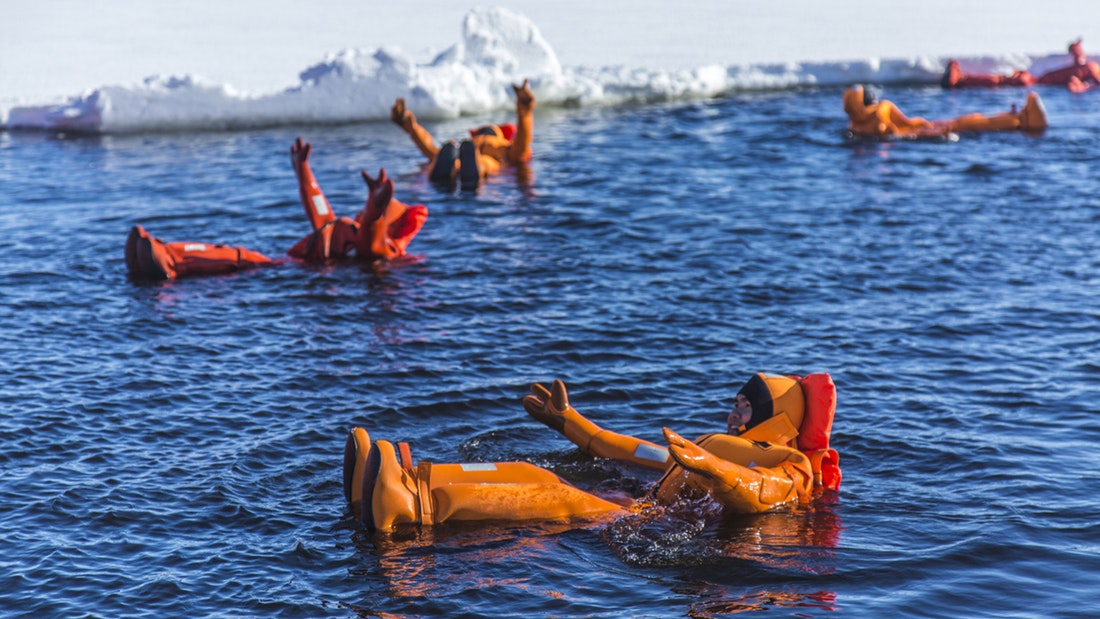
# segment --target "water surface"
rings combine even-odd
[[[533,177],[500,176],[473,194],[444,194],[426,183],[413,145],[393,125],[304,126],[258,131],[87,137],[0,133],[1,405],[0,608],[6,616],[505,617],[715,617],[756,610],[791,617],[1091,617],[1100,569],[1100,408],[1097,161],[1100,109],[1094,96],[1042,90],[1053,127],[1040,138],[1017,134],[964,135],[957,143],[847,144],[838,89],[822,89],[633,107],[538,111]],[[845,473],[840,495],[809,508],[750,517],[725,517],[707,503],[608,522],[446,526],[387,535],[365,531],[352,519],[341,488],[342,452],[347,429],[363,425],[374,438],[411,441],[415,458],[438,462],[524,460],[548,467],[585,489],[641,496],[654,476],[587,456],[525,414],[519,401],[532,381],[565,380],[576,408],[608,428],[658,441],[664,424],[690,436],[721,429],[736,388],[755,371],[833,374],[840,398],[833,438]],[[297,135],[314,144],[313,168],[339,214],[354,215],[367,195],[357,172],[387,167],[403,201],[428,204],[431,215],[407,259],[392,265],[283,266],[235,275],[147,285],[128,281],[121,252],[128,229],[137,222],[165,240],[220,241],[280,256],[307,231],[288,156]],[[907,113],[942,118],[1024,102],[1022,90],[946,93],[936,88],[888,91]],[[490,117],[430,124],[439,137],[453,137]]]

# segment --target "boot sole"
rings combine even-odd
[[[432,183],[445,188],[452,188],[454,180],[453,175],[454,165],[457,158],[455,146],[453,142],[447,142],[440,150],[437,156],[430,174],[430,180]]]
[[[373,495],[379,468],[379,454],[372,444],[368,433],[363,428],[355,428],[349,433],[345,448],[343,479],[345,497],[352,505],[353,511],[357,511],[356,517],[369,528],[374,529],[373,506]]]
[[[476,189],[479,185],[481,178],[477,160],[477,152],[476,147],[471,141],[463,141],[459,149],[460,173],[460,183],[462,191],[471,191]]]
[[[151,239],[141,226],[134,226],[129,233],[126,244],[125,255],[127,266],[132,276],[139,279],[158,280],[165,280],[171,278],[167,270],[158,258]]]

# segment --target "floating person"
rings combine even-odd
[[[1069,43],[1068,50],[1072,60],[1068,66],[1045,73],[1037,77],[1025,70],[1018,70],[1010,75],[984,74],[964,74],[955,59],[950,59],[940,83],[945,88],[986,87],[1047,85],[1066,86],[1071,92],[1082,92],[1100,83],[1100,64],[1089,60],[1083,49],[1081,38]]]
[[[255,251],[240,247],[200,242],[174,242],[166,243],[152,236],[140,225],[134,225],[130,232],[125,245],[125,260],[129,274],[136,280],[172,280],[189,276],[225,274],[256,267],[276,264],[273,260]]]
[[[835,387],[829,375],[821,372],[804,378],[756,374],[739,393],[743,396],[727,418],[727,427],[740,434],[708,434],[693,442],[665,427],[662,431],[668,447],[604,430],[579,414],[570,404],[564,383],[555,380],[550,390],[536,383],[522,403],[529,414],[560,432],[592,456],[611,458],[665,473],[649,500],[636,502],[604,499],[575,487],[546,469],[524,462],[449,464],[413,463],[407,444],[380,440],[372,442],[365,428],[352,428],[344,450],[344,493],[357,517],[369,528],[387,531],[401,525],[435,525],[447,522],[496,520],[509,521],[613,517],[641,509],[647,503],[671,504],[686,496],[709,495],[731,513],[760,513],[793,503],[805,503],[826,490],[837,491],[841,480],[838,454],[828,446],[835,406]]]
[[[298,138],[291,148],[291,161],[298,181],[300,198],[313,230],[288,251],[289,256],[310,262],[324,262],[348,258],[354,256],[362,260],[392,259],[405,255],[409,245],[423,226],[428,216],[428,209],[423,205],[408,205],[394,198],[394,183],[383,168],[376,179],[363,170],[361,174],[368,187],[368,196],[365,207],[353,218],[336,216],[314,175],[309,164],[311,145]]]
[[[764,443],[771,449],[783,447],[796,450],[810,460],[814,490],[838,490],[841,478],[838,453],[829,447],[836,402],[835,386],[829,373],[816,373],[801,377],[756,373],[737,391],[733,408],[726,418],[726,434],[708,434],[696,441],[704,447],[737,451],[747,447],[746,443]],[[666,471],[665,478],[669,478],[670,457],[685,468],[692,468],[680,458],[690,446],[669,439],[669,450],[646,440],[606,430],[583,416],[569,404],[565,385],[556,380],[550,390],[538,384],[532,386],[532,394],[524,398],[523,404],[529,415],[562,434],[585,452],[597,457],[609,458],[657,471]],[[766,507],[760,505],[750,511],[765,511]]]
[[[918,117],[908,117],[890,100],[880,100],[874,88],[857,85],[845,91],[843,98],[844,110],[850,119],[849,130],[854,136],[884,139],[900,139],[944,138],[956,132],[1014,131],[1039,132],[1048,128],[1046,114],[1037,92],[1030,93],[1022,111],[1016,112],[1014,104],[1012,111],[992,116],[977,113],[965,115],[949,120],[931,121]]]
[[[428,210],[424,205],[408,205],[393,197],[394,185],[383,167],[376,179],[363,170],[361,174],[368,187],[368,198],[364,208],[354,219],[336,216],[307,163],[312,146],[299,138],[291,148],[292,162],[298,180],[300,197],[313,231],[287,251],[290,256],[310,262],[323,262],[356,256],[364,260],[391,259],[406,255],[408,246],[427,220]],[[141,225],[132,227],[125,246],[125,259],[129,273],[136,279],[156,280],[175,279],[186,276],[224,274],[258,266],[273,265],[278,263],[258,252],[246,248],[200,242],[180,242],[166,243],[152,236]]]
[[[1016,87],[1020,86],[1027,87],[1035,83],[1035,77],[1026,70],[1018,70],[1009,75],[989,74],[964,74],[957,60],[951,58],[946,65],[944,74],[941,80],[941,86],[948,89],[957,88],[983,87],[987,88],[998,87]]]
[[[1063,85],[1073,92],[1083,92],[1092,86],[1100,83],[1100,64],[1089,60],[1083,49],[1081,38],[1069,44],[1068,51],[1072,58],[1070,65],[1044,74],[1035,80],[1037,84],[1046,85]]]
[[[505,165],[520,166],[529,162],[532,157],[531,145],[533,137],[533,111],[535,107],[535,98],[527,79],[520,85],[512,85],[515,94],[516,114],[516,124],[486,125],[470,131],[470,136],[458,145],[452,140],[438,147],[433,137],[417,120],[412,111],[408,109],[403,98],[398,98],[391,109],[391,120],[406,132],[423,155],[429,159],[430,178],[433,183],[448,188],[454,187],[457,178],[463,190],[474,190],[484,177],[497,173]]]

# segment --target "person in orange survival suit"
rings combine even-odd
[[[665,473],[653,495],[656,502],[671,503],[688,491],[706,491],[727,510],[737,513],[759,513],[794,502],[805,502],[825,489],[836,491],[840,483],[839,456],[827,446],[835,407],[835,388],[828,374],[820,373],[803,378],[756,375],[741,389],[739,401],[726,423],[736,434],[706,435],[692,443],[666,427],[663,431],[668,449],[641,439],[605,431],[579,414],[569,403],[564,384],[555,380],[550,390],[536,383],[522,403],[530,415],[560,432],[591,455],[621,460]],[[571,517],[598,517],[640,507],[604,499],[577,489],[547,470],[524,462],[456,464],[421,463],[414,467],[406,444],[377,441],[372,444],[365,429],[354,428],[345,446],[344,491],[357,516],[369,527],[387,531],[400,524],[438,524],[449,521],[557,519]]]
[[[1023,110],[1017,113],[1014,106],[1012,111],[992,116],[975,113],[961,116],[951,120],[931,121],[918,117],[908,118],[889,100],[880,100],[875,89],[857,85],[846,91],[843,96],[844,110],[850,119],[849,130],[857,136],[881,138],[911,138],[944,137],[954,132],[1006,131],[1015,130],[1038,132],[1047,129],[1046,114],[1037,93],[1030,93]]]
[[[524,408],[531,416],[558,431],[591,456],[609,458],[664,472],[654,496],[660,502],[671,502],[687,488],[708,491],[721,505],[736,513],[761,512],[793,501],[804,502],[825,490],[838,491],[841,480],[838,453],[829,446],[836,403],[836,387],[828,373],[816,373],[801,377],[755,373],[736,393],[733,410],[727,415],[726,434],[707,434],[692,442],[665,428],[668,450],[648,441],[606,430],[584,417],[570,405],[564,383],[555,380],[550,390],[539,384],[532,385],[532,394],[524,398]]]
[[[362,260],[391,259],[405,255],[408,246],[423,226],[428,216],[428,209],[423,205],[408,205],[394,198],[394,183],[383,168],[376,179],[363,170],[361,174],[368,187],[368,196],[365,207],[353,218],[337,217],[315,178],[308,161],[312,146],[298,138],[291,148],[291,160],[298,181],[300,198],[313,231],[293,246],[288,252],[289,256],[310,262],[323,262],[347,258],[354,254]]]
[[[255,267],[274,264],[273,260],[257,252],[241,247],[199,242],[174,242],[166,243],[148,233],[142,225],[134,225],[130,231],[125,246],[125,260],[129,274],[136,280],[172,280],[187,276],[225,274]]]
[[[1068,45],[1068,52],[1071,57],[1071,65],[1045,73],[1037,78],[1025,70],[1019,70],[1009,75],[981,74],[964,74],[957,61],[952,58],[947,64],[941,83],[944,88],[1017,86],[1030,86],[1036,84],[1066,86],[1071,92],[1083,92],[1093,85],[1100,84],[1100,64],[1088,60],[1083,48],[1081,38]]]
[[[406,132],[420,151],[429,159],[430,178],[433,183],[451,188],[458,178],[463,189],[475,189],[484,177],[499,172],[504,165],[518,166],[528,163],[532,157],[531,145],[533,138],[533,111],[535,107],[535,98],[527,79],[520,85],[512,85],[515,94],[516,110],[516,124],[487,125],[470,131],[470,138],[463,140],[456,148],[455,141],[449,141],[441,147],[437,147],[433,137],[417,120],[412,111],[407,109],[404,98],[398,98],[391,109],[391,120]]]

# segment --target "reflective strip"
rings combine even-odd
[[[659,447],[643,443],[638,445],[634,453],[635,458],[660,462],[667,462],[669,454],[666,448]]]
[[[467,472],[482,471],[496,471],[498,467],[493,463],[464,463],[459,465],[462,470]]]
[[[316,213],[322,216],[329,214],[330,210],[327,202],[323,194],[316,194],[312,196],[312,200]]]
[[[202,243],[188,243],[184,245],[184,251],[207,251],[208,249],[206,245]]]
[[[419,524],[428,525],[436,524],[434,521],[434,511],[432,505],[430,487],[430,482],[431,462],[419,462],[417,470],[417,493],[419,501],[420,511],[420,515]]]

